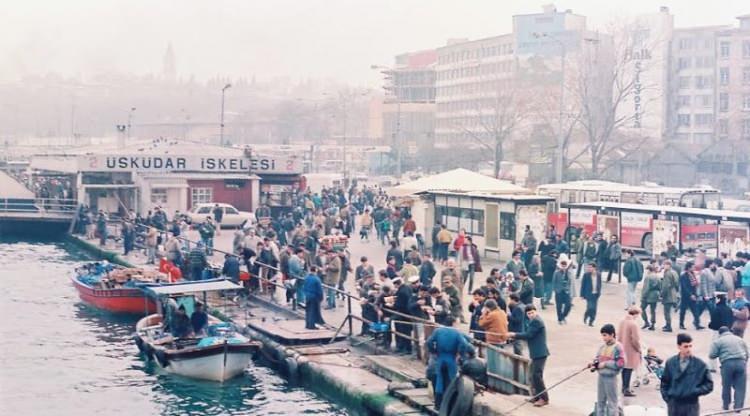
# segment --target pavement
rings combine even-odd
[[[599,303],[598,314],[594,327],[583,324],[584,300],[576,297],[567,325],[558,325],[554,306],[540,311],[547,328],[548,345],[551,352],[545,371],[545,380],[548,387],[584,367],[592,359],[601,343],[599,328],[606,323],[613,323],[616,328],[625,315],[625,283],[616,283],[617,276],[613,276],[613,283],[605,283]],[[571,414],[588,414],[592,411],[596,398],[596,375],[586,371],[550,390],[550,401]],[[663,312],[659,304],[657,311],[656,331],[641,330],[641,339],[644,346],[653,347],[661,358],[665,359],[677,353],[676,340],[678,318],[676,312],[673,318],[674,333],[664,333],[659,330],[664,325]],[[350,242],[348,248],[351,254],[353,269],[358,265],[360,256],[367,256],[376,271],[385,267],[387,247],[376,241],[362,243],[356,235]],[[634,388],[637,397],[624,398],[623,405],[638,405],[648,407],[665,407],[658,390],[658,380],[651,375],[649,384]],[[706,413],[721,410],[721,382],[719,373],[714,373],[714,391],[701,399],[701,412]],[[714,331],[688,329],[694,340],[694,354],[705,360]],[[323,310],[323,316],[326,322],[337,328],[347,317],[346,308],[340,300],[336,310]],[[224,230],[215,239],[215,248],[230,252],[234,230]],[[493,394],[482,398],[483,406],[492,403],[504,410],[514,401]],[[142,253],[132,253],[122,258],[134,264],[141,264],[146,261]],[[499,264],[496,259],[483,259],[483,268],[488,271]],[[355,292],[353,272],[345,284],[348,291]],[[198,232],[190,230],[185,237],[195,241],[199,239]],[[223,263],[223,254],[214,253],[212,261],[218,264]],[[359,316],[360,310],[358,302],[352,302],[352,313]],[[478,273],[475,281],[483,282],[487,273]],[[284,302],[283,294],[279,289],[276,296],[277,301]],[[708,312],[701,317],[704,327],[708,322]],[[522,408],[512,414],[532,414]],[[464,293],[464,305],[468,304],[470,296]],[[355,321],[354,332],[359,333],[359,323]],[[107,249],[114,250],[113,242],[109,240]],[[462,329],[468,332],[468,325],[458,325]],[[580,279],[575,286],[580,289]],[[640,374],[645,377],[645,367]],[[637,373],[632,376],[635,381]],[[685,320],[691,322],[690,317]]]

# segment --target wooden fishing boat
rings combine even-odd
[[[76,269],[75,275],[71,279],[82,301],[93,306],[113,313],[144,314],[152,313],[156,311],[155,301],[143,292],[142,287],[150,285],[158,285],[166,281],[166,277],[157,272],[136,268],[119,268],[105,262],[98,262],[86,264]]]
[[[231,324],[225,323],[210,315],[205,333],[195,334],[185,337],[177,337],[172,334],[170,324],[178,304],[190,313],[196,302],[194,294],[202,292],[226,290],[238,290],[242,287],[227,280],[215,279],[205,281],[181,283],[145,288],[145,292],[158,298],[158,312],[143,318],[136,324],[135,342],[141,352],[165,371],[187,377],[222,382],[242,374],[260,347],[260,343],[251,340],[236,332]]]

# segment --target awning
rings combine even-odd
[[[203,292],[213,291],[230,290],[242,289],[242,286],[236,284],[229,280],[221,279],[215,279],[213,280],[207,280],[196,282],[189,282],[170,284],[158,286],[151,286],[143,288],[143,289],[151,294],[163,296],[164,295],[183,294]]]

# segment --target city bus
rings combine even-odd
[[[596,227],[596,220],[590,215],[581,211],[573,218],[568,218],[568,213],[558,208],[563,204],[602,202],[657,206],[714,209],[720,209],[722,205],[720,191],[707,186],[688,188],[665,187],[652,184],[634,186],[615,182],[592,180],[557,184],[546,184],[537,187],[537,193],[555,198],[555,203],[549,208],[548,223],[553,225],[566,238],[571,238],[570,232],[577,236],[582,232],[591,235]],[[620,224],[619,237],[623,246],[641,250],[651,247],[651,224],[649,216],[636,213],[623,215]],[[701,224],[696,224],[697,229],[691,234],[703,235],[707,241],[712,238]],[[568,224],[575,226],[569,229]],[[696,247],[701,242],[695,242]]]
[[[619,235],[623,246],[650,253],[658,253],[665,250],[667,241],[671,241],[682,251],[689,249],[704,249],[710,254],[716,255],[720,252],[732,253],[748,250],[750,213],[746,212],[712,209],[620,203],[600,201],[596,202],[561,204],[561,209],[571,220],[562,229],[569,228],[568,237],[585,232],[591,235],[596,232]]]

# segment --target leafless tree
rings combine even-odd
[[[478,98],[474,100],[475,104],[465,121],[457,123],[458,128],[483,148],[491,152],[493,156],[493,172],[495,178],[499,177],[500,169],[500,164],[505,155],[504,146],[527,116],[529,107],[528,92],[524,90],[522,82],[509,82],[509,80],[495,80],[480,84]],[[492,86],[488,91],[482,91],[481,85]]]
[[[644,97],[644,92],[655,89],[655,85],[646,83],[641,74],[657,63],[638,56],[644,51],[652,51],[657,42],[645,43],[642,37],[644,32],[635,24],[614,26],[608,35],[581,51],[572,91],[572,95],[580,107],[580,126],[584,137],[585,145],[581,151],[569,159],[572,162],[584,156],[588,156],[590,175],[595,178],[601,177],[617,158],[624,158],[636,152],[649,138],[637,132],[644,109],[650,104]],[[636,102],[641,106],[637,109],[626,108]]]

